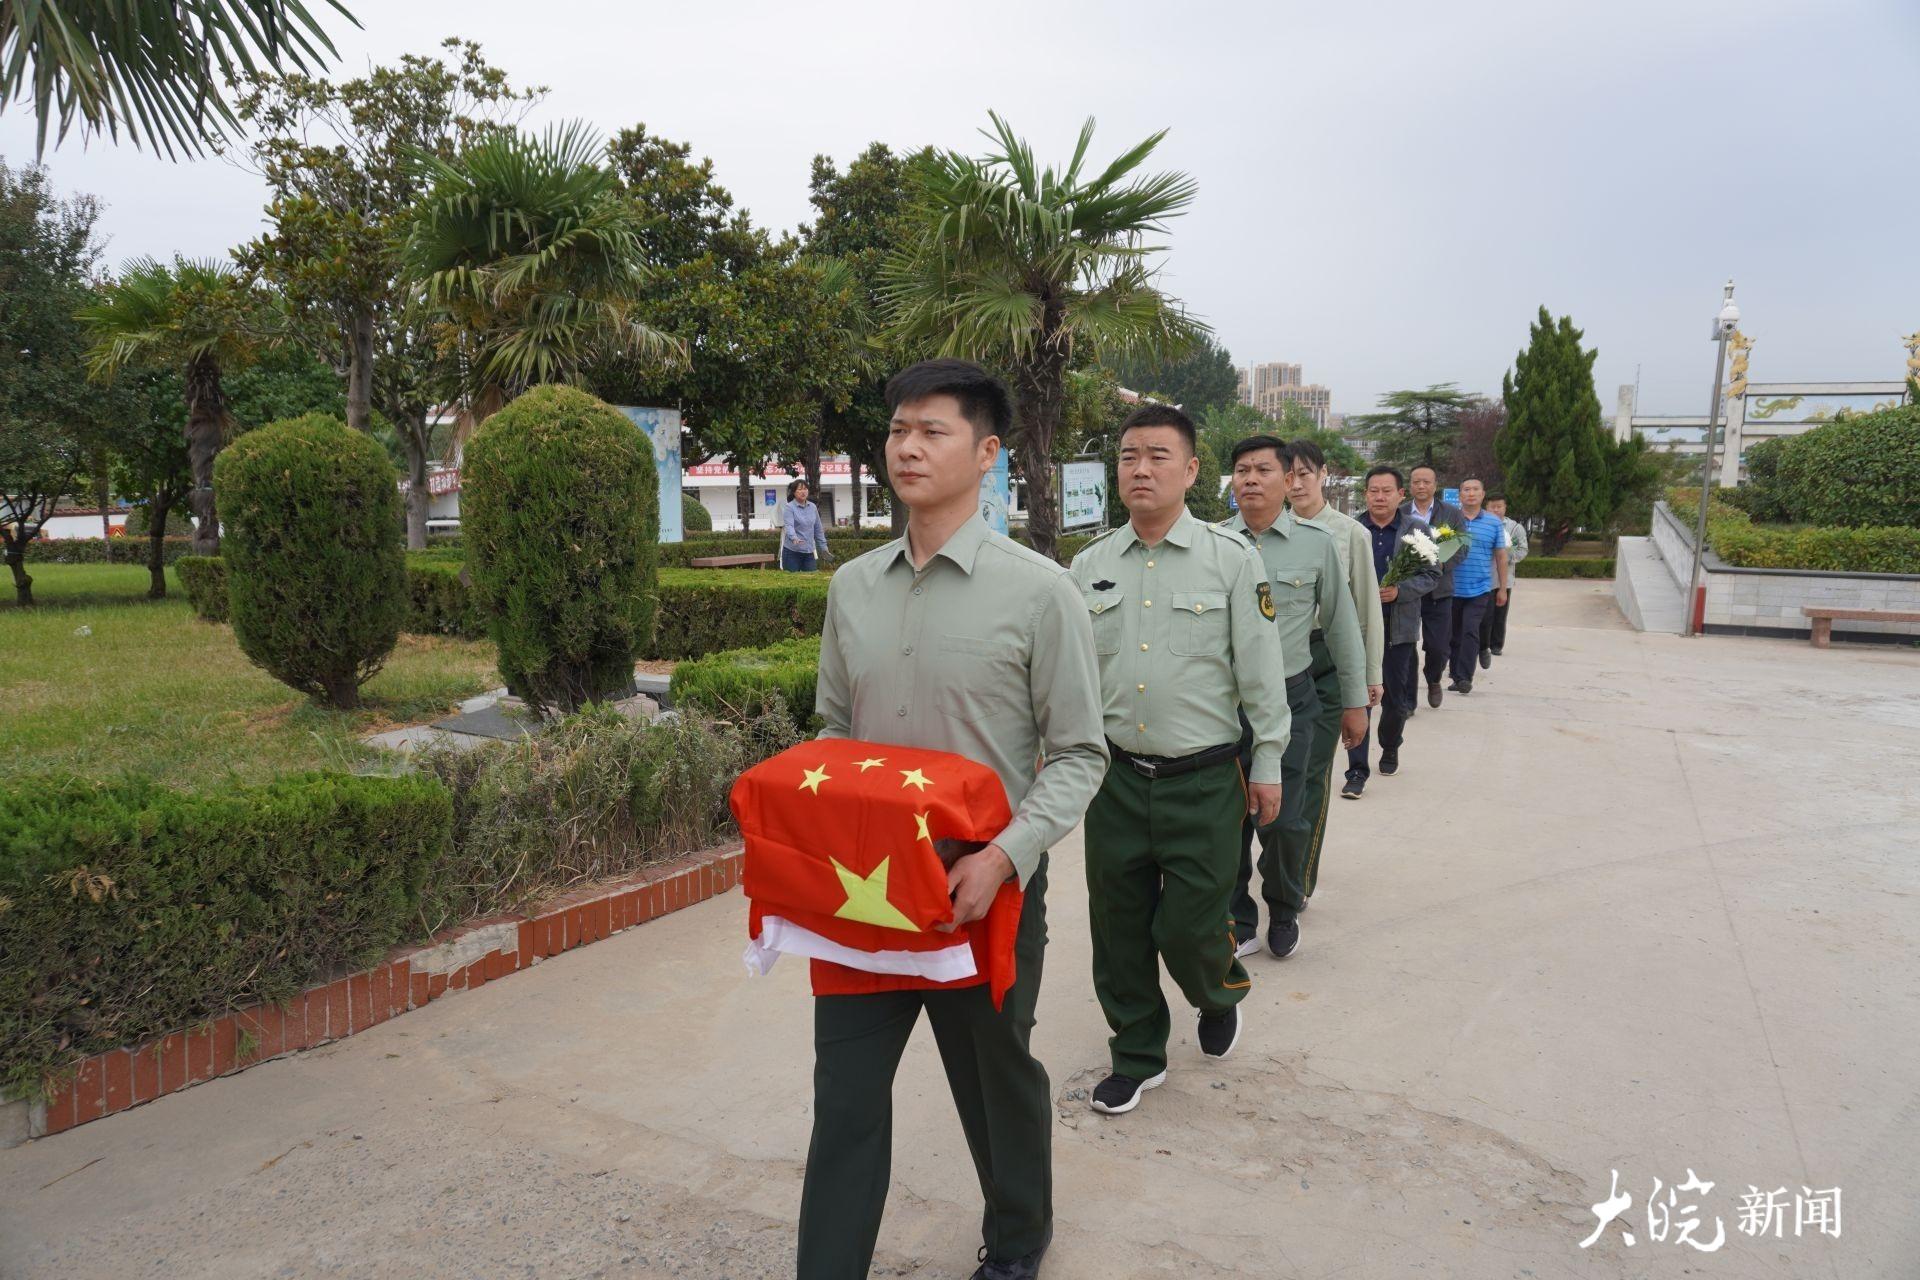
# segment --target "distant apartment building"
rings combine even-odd
[[[1301,365],[1297,363],[1268,362],[1237,370],[1241,404],[1246,404],[1277,420],[1288,403],[1298,404],[1306,411],[1318,428],[1326,427],[1330,411],[1331,390],[1317,384],[1305,384]]]

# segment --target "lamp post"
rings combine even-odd
[[[1698,635],[1704,625],[1704,607],[1702,577],[1716,432],[1720,423],[1723,379],[1728,342],[1737,328],[1740,312],[1733,300],[1734,283],[1730,278],[1724,287],[1723,305],[1713,323],[1712,336],[1718,343],[1709,419],[1704,440],[1700,501],[1682,636]]]

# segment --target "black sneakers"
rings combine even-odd
[[[1291,955],[1297,947],[1299,939],[1299,927],[1296,919],[1270,922],[1268,933],[1268,949],[1275,958],[1284,959]]]
[[[1397,773],[1398,765],[1398,754],[1397,749],[1383,749],[1379,761],[1379,770],[1382,774],[1391,775]]]
[[[1363,775],[1349,773],[1346,778],[1341,793],[1342,798],[1358,800],[1362,797],[1366,779]]]
[[[985,1246],[981,1250],[981,1265],[972,1275],[971,1280],[1037,1280],[1040,1274],[1040,1262],[1046,1250],[1044,1246],[1018,1259],[1007,1261],[994,1260],[985,1258]]]
[[[1427,686],[1428,694],[1428,700],[1430,707],[1437,708],[1441,706],[1443,697],[1441,684],[1437,681],[1429,681]]]
[[[1145,1080],[1139,1080],[1116,1073],[1109,1076],[1094,1089],[1091,1101],[1092,1109],[1103,1113],[1116,1115],[1126,1113],[1136,1108],[1143,1092],[1157,1087],[1165,1082],[1167,1072],[1163,1071]]]
[[[1241,1028],[1241,1019],[1236,1006],[1216,1014],[1203,1013],[1199,1014],[1198,1039],[1201,1051],[1206,1057],[1218,1060],[1226,1058],[1237,1044]]]

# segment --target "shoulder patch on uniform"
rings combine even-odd
[[[1257,584],[1256,591],[1259,609],[1263,617],[1270,621],[1275,620],[1276,616],[1276,608],[1272,598],[1269,582],[1263,579]]]

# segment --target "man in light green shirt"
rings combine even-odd
[[[1121,426],[1117,482],[1130,523],[1093,541],[1074,560],[1072,570],[1092,623],[1112,763],[1086,817],[1086,858],[1096,994],[1109,1023],[1112,1072],[1093,1092],[1092,1107],[1108,1114],[1125,1113],[1166,1076],[1170,1014],[1159,983],[1161,961],[1200,1016],[1197,1038],[1204,1056],[1224,1059],[1236,1044],[1242,1022],[1238,1006],[1251,982],[1234,953],[1230,909],[1241,815],[1253,810],[1262,826],[1272,822],[1282,802],[1281,773],[1290,724],[1272,595],[1256,555],[1238,536],[1195,520],[1184,504],[1198,471],[1193,422],[1171,406],[1146,404]],[[1238,764],[1241,709],[1252,726],[1251,768],[1244,782]]]
[[[1249,955],[1258,948],[1258,912],[1251,892],[1253,839],[1259,835],[1262,895],[1268,906],[1268,949],[1277,958],[1287,958],[1299,944],[1298,914],[1305,904],[1310,834],[1302,802],[1322,712],[1312,670],[1316,643],[1337,662],[1334,724],[1342,734],[1364,733],[1366,701],[1362,637],[1332,534],[1297,518],[1284,508],[1293,461],[1292,448],[1273,436],[1256,436],[1240,441],[1233,450],[1231,481],[1238,512],[1222,526],[1243,536],[1259,552],[1269,585],[1285,664],[1289,705],[1295,730],[1286,754],[1283,787],[1287,798],[1277,822],[1257,831],[1251,822],[1243,824],[1233,912],[1237,954]]]
[[[815,702],[827,736],[941,749],[987,764],[1001,776],[1014,815],[989,845],[956,861],[949,874],[956,925],[982,918],[1004,880],[1017,875],[1026,892],[1015,947],[1016,980],[996,1012],[986,985],[816,997],[814,1125],[799,1221],[799,1280],[851,1280],[868,1274],[890,1180],[891,1090],[895,1070],[922,1010],[929,1017],[987,1203],[981,1277],[1035,1277],[1052,1232],[1050,1158],[1053,1115],[1049,1077],[1029,1050],[1045,947],[1046,850],[1075,827],[1101,780],[1107,757],[1091,628],[1083,596],[1063,567],[987,529],[977,509],[980,478],[992,467],[1011,418],[1009,394],[999,381],[967,362],[935,359],[904,370],[887,385],[892,420],[886,454],[892,488],[911,512],[905,537],[848,563],[831,580]]]
[[[1337,717],[1323,700],[1318,728],[1327,728],[1326,741],[1316,741],[1308,762],[1307,792],[1302,804],[1309,823],[1304,892],[1310,897],[1317,885],[1317,872],[1325,837],[1335,757],[1342,743],[1350,751],[1366,736],[1366,708],[1377,704],[1383,692],[1382,664],[1385,634],[1370,536],[1355,520],[1330,508],[1324,495],[1329,473],[1321,449],[1305,439],[1292,442],[1293,459],[1289,500],[1296,517],[1324,527],[1334,535],[1349,593],[1366,635],[1364,663],[1368,697],[1359,709],[1356,731],[1336,741],[1332,729]],[[1319,689],[1331,689],[1338,681],[1341,656],[1318,646],[1314,654],[1314,676]],[[1361,796],[1361,783],[1354,780],[1342,794],[1355,800]]]

